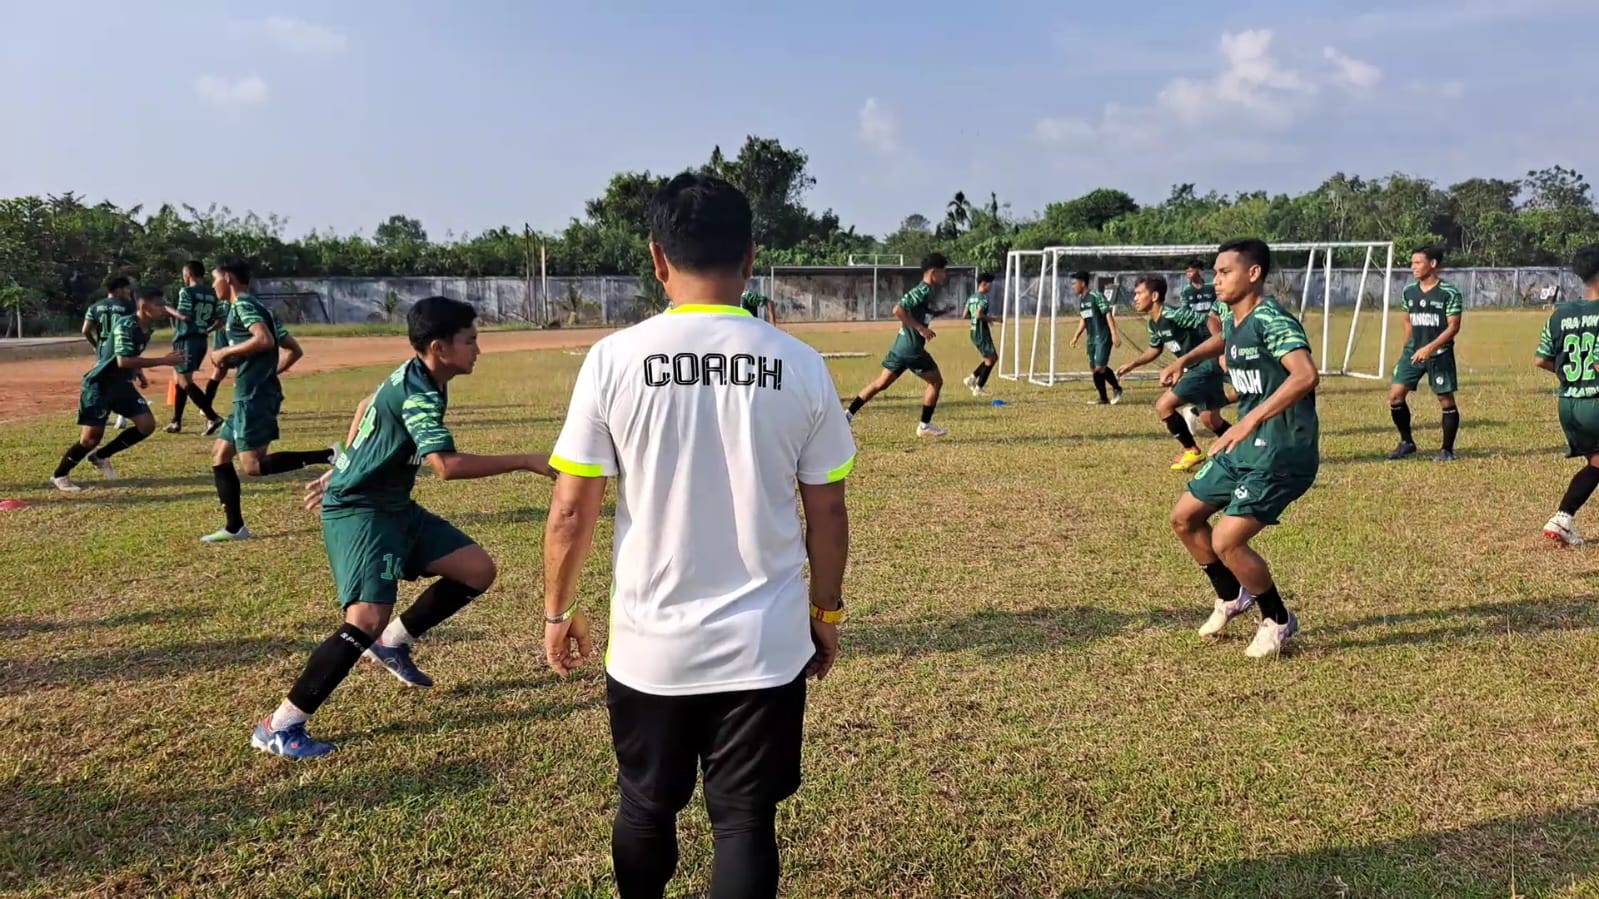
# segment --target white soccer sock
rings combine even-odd
[[[300,709],[286,698],[272,714],[269,720],[268,726],[271,731],[278,731],[294,725],[304,723],[309,719],[309,715]]]
[[[379,639],[382,644],[391,648],[411,644],[415,639],[405,628],[400,618],[396,616],[388,624]]]

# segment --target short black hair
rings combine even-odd
[[[1168,291],[1168,282],[1163,276],[1156,274],[1147,274],[1139,277],[1135,283],[1135,289],[1138,285],[1142,285],[1157,295],[1157,302],[1164,302]]]
[[[137,297],[140,299],[148,299],[165,300],[165,295],[161,287],[153,286],[142,286],[137,291]]]
[[[1070,279],[1073,280],[1083,282],[1085,285],[1091,282],[1092,278],[1091,274],[1087,271],[1077,271],[1070,274]]]
[[[753,243],[753,216],[747,196],[731,183],[715,176],[685,172],[669,180],[652,198],[648,211],[650,236],[673,266],[689,272],[713,272],[739,269],[747,258]]]
[[[1423,254],[1433,263],[1441,265],[1444,259],[1444,247],[1437,245],[1429,245],[1420,247],[1412,251],[1412,255],[1419,254]]]
[[[1578,249],[1574,255],[1572,263],[1574,272],[1584,284],[1593,284],[1599,277],[1599,244],[1589,244]]]
[[[990,272],[983,272],[978,277],[976,282],[980,285],[993,283],[996,279],[995,275]]]
[[[1271,252],[1268,244],[1263,240],[1256,238],[1243,238],[1229,241],[1221,245],[1217,251],[1217,256],[1229,252],[1235,252],[1242,256],[1248,265],[1258,265],[1261,269],[1262,277],[1269,275],[1271,271]]]
[[[1205,264],[1200,260],[1196,258],[1190,260],[1185,264],[1185,269],[1194,269],[1202,271],[1206,268]]]
[[[108,277],[105,282],[105,290],[110,293],[126,288],[131,287],[133,281],[128,276],[122,275]]]
[[[948,261],[944,254],[936,252],[927,255],[922,258],[920,266],[921,270],[924,274],[930,270],[940,270],[948,268]]]
[[[424,352],[433,340],[449,341],[458,333],[473,325],[478,313],[473,304],[442,296],[429,296],[412,305],[407,314],[408,335],[410,343],[417,352]]]
[[[200,279],[204,277],[206,269],[203,262],[192,258],[183,265],[183,272],[196,279]]]
[[[242,285],[250,285],[252,277],[252,265],[242,257],[234,256],[228,256],[220,259],[216,265],[215,269],[231,276]]]

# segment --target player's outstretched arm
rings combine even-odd
[[[163,356],[155,357],[150,357],[134,355],[118,355],[116,360],[118,368],[137,370],[149,368],[172,366],[183,361],[183,355],[178,352],[172,352]]]
[[[1276,390],[1211,445],[1210,456],[1231,451],[1233,447],[1247,439],[1260,425],[1283,412],[1316,389],[1319,383],[1319,374],[1308,349],[1300,348],[1287,353],[1279,360],[1289,375]]]
[[[562,678],[591,658],[594,653],[586,617],[575,608],[578,576],[592,548],[594,529],[599,517],[607,478],[563,475],[557,481],[551,500],[545,536],[545,644],[547,665]]]
[[[1133,359],[1117,369],[1116,373],[1119,378],[1143,366],[1155,361],[1161,353],[1160,347],[1150,347]]]
[[[434,452],[425,457],[431,468],[441,480],[461,480],[487,478],[519,471],[529,471],[552,479],[555,475],[546,454],[480,455],[452,452]]]
[[[1162,370],[1160,380],[1163,386],[1170,387],[1175,385],[1186,369],[1194,367],[1199,363],[1222,355],[1225,348],[1225,341],[1219,331],[1213,331],[1212,336],[1182,356]]]

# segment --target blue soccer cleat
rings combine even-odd
[[[255,728],[251,738],[251,745],[258,750],[296,761],[323,757],[335,751],[334,744],[309,737],[304,721],[276,731],[270,730],[270,718],[262,720]]]
[[[407,643],[396,647],[385,646],[380,642],[375,642],[366,650],[365,655],[380,663],[402,682],[411,687],[427,688],[434,685],[432,678],[418,668],[412,660],[411,645]]]

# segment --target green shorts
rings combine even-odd
[[[413,503],[404,510],[345,509],[323,510],[322,523],[325,545],[334,577],[341,609],[356,602],[392,605],[396,602],[398,580],[414,580],[426,574],[429,566],[451,553],[475,544],[471,538],[444,519]]]
[[[981,356],[986,358],[993,357],[997,357],[998,354],[993,341],[991,334],[973,334],[971,337],[971,343]]]
[[[151,412],[148,403],[130,381],[119,381],[107,383],[98,381],[85,381],[80,389],[80,402],[77,421],[80,426],[95,427],[105,427],[112,413],[131,419]]]
[[[1228,516],[1253,518],[1265,525],[1277,524],[1283,511],[1295,500],[1308,491],[1315,481],[1317,465],[1294,468],[1252,469],[1240,468],[1232,455],[1224,453],[1210,458],[1198,471],[1187,487],[1188,492],[1203,503],[1223,510]]]
[[[1183,403],[1193,405],[1200,410],[1218,411],[1230,404],[1225,391],[1223,374],[1218,366],[1212,364],[1200,366],[1186,371],[1171,391]]]
[[[1562,397],[1558,400],[1559,420],[1568,445],[1568,457],[1586,457],[1599,453],[1599,398],[1584,398]]]
[[[1414,350],[1408,349],[1402,352],[1400,360],[1396,364],[1392,379],[1393,384],[1405,386],[1409,390],[1415,391],[1424,377],[1434,395],[1449,395],[1455,393],[1457,388],[1456,364],[1453,351],[1439,354],[1427,360],[1424,366],[1415,366],[1410,357]]]
[[[218,434],[218,439],[232,443],[239,452],[265,448],[279,437],[278,418],[282,401],[282,394],[266,394],[248,397],[235,396],[232,410]]]
[[[1107,338],[1102,340],[1092,338],[1087,345],[1087,355],[1088,363],[1091,369],[1096,369],[1108,366],[1110,360],[1112,345],[1111,341]]]
[[[174,339],[173,346],[174,352],[182,353],[182,359],[173,367],[178,374],[194,374],[202,367],[209,353],[209,349],[205,336],[201,335],[191,335]]]
[[[922,375],[938,371],[938,364],[925,350],[913,353],[904,353],[891,349],[882,362],[882,367],[897,374],[909,371],[917,375]]]

